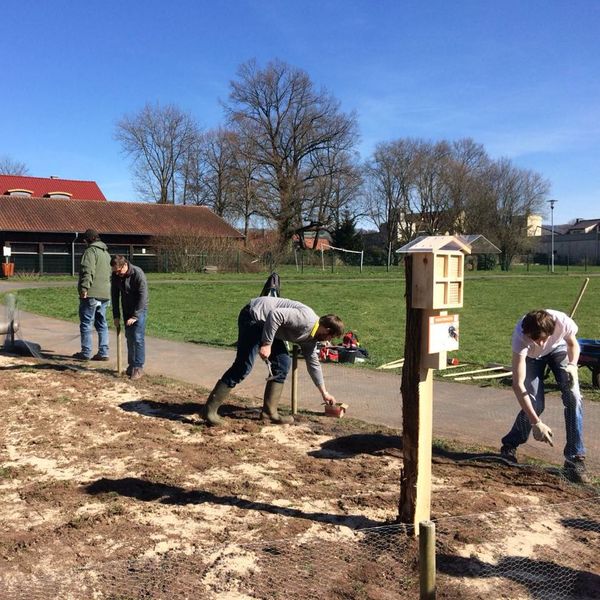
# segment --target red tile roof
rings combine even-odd
[[[123,202],[93,202],[78,200],[71,200],[9,196],[0,196],[0,231],[37,232],[82,232],[91,227],[101,234],[140,235],[158,236],[179,233],[199,236],[243,239],[243,235],[206,207],[197,206],[169,205]]]
[[[34,197],[43,197],[50,193],[61,192],[71,194],[73,199],[92,201],[106,201],[106,198],[95,181],[86,181],[62,179],[58,178],[46,178],[12,175],[0,175],[0,195],[7,194],[9,190],[19,189],[31,191]]]

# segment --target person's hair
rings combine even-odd
[[[99,240],[99,235],[97,231],[93,229],[87,229],[84,234],[84,239],[88,242],[93,242],[97,240]]]
[[[328,314],[320,317],[319,322],[320,325],[327,328],[333,337],[341,337],[344,332],[344,325],[340,317],[336,315],[332,314]]]
[[[540,339],[543,334],[550,336],[554,331],[556,324],[555,320],[546,310],[537,310],[529,312],[523,319],[521,326],[523,333],[535,341]]]
[[[124,255],[116,255],[111,258],[111,259],[110,263],[111,267],[116,267],[120,269],[121,268],[126,265],[128,261],[127,260]]]

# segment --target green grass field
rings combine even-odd
[[[467,275],[464,306],[460,311],[460,349],[455,355],[462,361],[484,365],[489,362],[510,363],[510,338],[515,322],[524,312],[537,307],[553,308],[569,312],[580,289],[585,274],[518,274],[508,275]],[[308,304],[320,314],[333,312],[342,316],[347,328],[356,332],[362,345],[369,350],[371,357],[368,365],[374,367],[401,357],[403,353],[405,315],[403,274],[397,269],[389,274],[384,270],[371,274],[347,273],[343,276],[290,273],[282,276],[282,295]],[[251,298],[259,294],[265,279],[265,275],[233,274],[202,276],[184,281],[169,280],[159,273],[149,277],[150,303],[147,331],[149,335],[203,344],[229,346],[236,340],[236,318],[241,307]],[[19,292],[20,306],[24,310],[77,322],[78,302],[74,287],[27,289]],[[592,277],[576,315],[580,337],[600,339],[600,278]],[[581,369],[582,382],[589,381],[588,372]]]

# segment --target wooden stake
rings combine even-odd
[[[436,596],[436,566],[435,543],[435,524],[430,521],[423,521],[419,523],[419,568],[420,590],[420,600],[435,600]]]
[[[121,333],[121,327],[120,325],[116,327],[116,332],[117,354],[117,375],[121,376],[122,370],[122,363],[121,348],[122,344]]]

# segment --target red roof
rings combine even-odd
[[[160,236],[182,234],[191,234],[199,236],[242,239],[243,235],[207,207],[123,202],[91,202],[87,201],[13,196],[0,196],[0,231],[27,232],[83,232],[90,227],[102,234],[137,235]]]
[[[27,190],[31,191],[33,197],[43,197],[49,194],[62,192],[63,193],[71,194],[72,199],[91,201],[106,201],[106,198],[95,181],[86,181],[62,179],[58,178],[46,178],[12,175],[0,175],[0,195],[7,195],[10,190]]]

